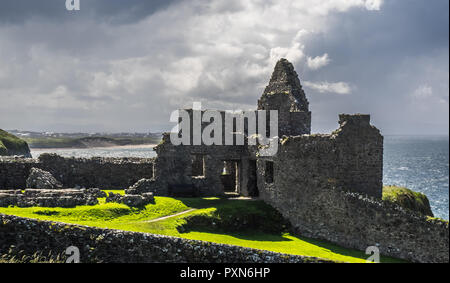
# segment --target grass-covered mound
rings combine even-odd
[[[422,193],[413,191],[409,189],[403,187],[389,186],[383,186],[383,200],[391,202],[409,210],[433,217],[433,214],[430,205],[429,201],[426,195]]]
[[[261,201],[231,200],[214,198],[199,200],[193,199],[185,199],[182,201],[190,207],[194,207],[201,209],[185,217],[184,216],[185,224],[177,227],[178,230],[184,232],[194,230],[209,230],[214,229],[215,231],[240,232],[244,231],[274,233],[287,232],[290,224],[272,207]]]
[[[99,199],[99,204],[94,206],[80,206],[73,208],[45,208],[41,207],[23,208],[14,207],[0,208],[0,213],[8,214],[44,220],[48,220],[106,228],[166,235],[225,244],[235,245],[290,254],[319,257],[337,261],[352,262],[364,262],[368,256],[363,252],[344,248],[326,242],[295,236],[288,232],[289,225],[284,221],[276,210],[261,201],[220,199],[216,198],[181,198],[155,197],[155,203],[147,205],[141,208],[131,208],[123,204],[111,203],[105,203],[105,198]],[[398,262],[399,260],[382,257],[381,262]]]
[[[0,156],[17,155],[24,155],[27,157],[31,157],[30,150],[28,146],[27,142],[1,129],[0,130]]]

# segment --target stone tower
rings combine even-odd
[[[279,136],[288,135],[295,135],[310,134],[311,130],[311,113],[309,110],[309,105],[297,74],[294,69],[293,65],[286,59],[280,59],[276,65],[269,83],[261,97],[258,101],[258,110],[278,110],[279,132]]]

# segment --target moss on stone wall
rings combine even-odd
[[[27,157],[31,157],[30,151],[27,142],[5,131],[0,129],[0,156],[3,155],[3,156],[8,155],[23,155]]]
[[[426,195],[422,193],[413,191],[409,189],[403,187],[389,186],[383,186],[383,200],[391,202],[396,204],[404,208],[429,216],[433,216],[429,201]]]

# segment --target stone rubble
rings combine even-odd
[[[48,189],[60,189],[63,187],[62,185],[51,173],[38,168],[31,168],[29,176],[26,181],[26,186],[27,188]]]
[[[149,179],[143,178],[138,181],[127,189],[125,191],[126,194],[141,194],[151,192],[155,193],[157,190],[155,181],[153,179]]]
[[[154,196],[152,192],[143,193],[139,195],[135,194],[127,194],[123,195],[116,193],[114,193],[110,192],[106,198],[107,203],[111,202],[122,203],[131,207],[141,207],[151,203],[154,203]]]
[[[21,207],[73,207],[81,205],[94,205],[98,204],[98,197],[106,197],[105,193],[95,188],[89,189],[59,189],[55,190],[45,189],[27,189],[23,191],[17,190],[4,190],[0,191],[0,207],[16,206]]]

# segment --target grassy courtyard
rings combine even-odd
[[[80,206],[73,208],[45,208],[41,207],[23,208],[14,207],[0,208],[0,213],[45,220],[49,220],[98,227],[150,233],[235,245],[283,253],[318,257],[345,262],[364,262],[367,257],[364,252],[343,248],[326,242],[295,236],[287,232],[288,225],[275,210],[261,201],[243,200],[233,200],[214,198],[180,198],[156,197],[154,203],[141,208],[131,208],[123,204],[111,203],[105,203],[105,199],[99,199],[99,204],[94,206]],[[395,259],[382,257],[381,262],[400,262]]]

